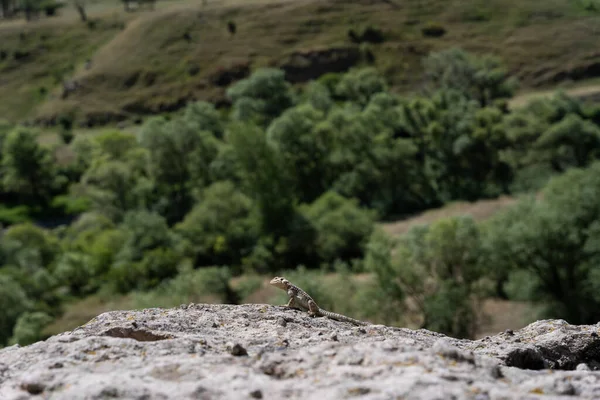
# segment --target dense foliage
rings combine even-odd
[[[268,273],[298,267],[372,272],[377,286],[353,293],[370,316],[391,323],[401,321],[408,302],[421,316],[421,326],[459,336],[472,336],[478,320],[477,303],[487,295],[516,295],[551,305],[553,313],[574,322],[596,322],[600,279],[597,254],[600,210],[594,202],[600,187],[598,163],[587,170],[566,171],[587,166],[600,157],[600,108],[588,107],[562,94],[512,111],[505,105],[516,85],[497,60],[455,50],[431,55],[425,64],[426,93],[405,98],[388,92],[385,80],[373,69],[357,69],[341,75],[327,75],[299,90],[292,89],[281,70],[263,69],[229,87],[232,109],[221,111],[204,102],[190,104],[180,115],[147,119],[137,135],[119,131],[77,136],[61,147],[62,158],[39,142],[35,129],[0,124],[0,220],[7,226],[0,242],[0,344],[36,341],[44,324],[60,314],[63,302],[101,291],[111,293],[154,290],[157,295],[174,292],[173,297],[194,291],[191,283],[224,301],[237,302],[240,296],[228,284],[229,277],[243,273]],[[565,176],[552,180],[540,202],[526,202],[482,226],[467,218],[442,220],[430,226],[413,228],[397,245],[374,227],[376,221],[406,215],[461,199],[472,200],[540,189],[550,177],[566,172]],[[148,305],[142,294],[139,303]]]

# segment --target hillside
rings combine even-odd
[[[26,24],[0,23],[0,116],[13,121],[32,119],[44,123],[56,122],[59,116],[74,113],[89,126],[180,108],[190,99],[206,99],[219,103],[225,102],[224,91],[230,83],[248,75],[251,70],[260,66],[275,66],[283,68],[292,82],[300,83],[326,73],[346,70],[354,65],[374,63],[398,91],[410,91],[419,87],[420,59],[431,51],[456,46],[480,53],[492,53],[501,57],[520,80],[522,90],[551,87],[561,82],[595,77],[600,65],[600,53],[596,48],[600,15],[594,1],[478,0],[412,0],[400,2],[369,0],[306,0],[296,1],[266,0],[241,2],[225,1],[160,3],[155,11],[124,13],[119,3],[90,13],[93,23],[84,26],[75,16],[36,21]],[[72,91],[65,91],[62,84],[64,80],[76,82]],[[371,34],[360,38],[369,26]],[[82,66],[87,59],[91,60],[87,69]]]

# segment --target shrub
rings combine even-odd
[[[495,270],[511,270],[506,292],[513,295],[518,287],[521,291],[519,297],[528,299],[544,306],[544,317],[562,318],[573,324],[595,323],[599,319],[600,299],[600,278],[597,265],[600,261],[600,207],[597,200],[600,195],[600,163],[596,163],[585,170],[571,170],[561,176],[552,179],[543,191],[544,199],[520,204],[515,208],[497,216],[489,229],[495,229],[490,242],[491,252],[503,255],[496,258],[490,266]],[[524,276],[533,276],[528,282],[524,282]]]
[[[267,121],[278,116],[287,108],[293,105],[295,100],[291,89],[291,85],[285,80],[285,72],[279,69],[267,68],[263,68],[257,70],[248,78],[239,81],[235,83],[226,91],[233,104],[233,115],[235,119],[247,121],[255,116],[259,118]]]
[[[225,267],[208,267],[197,270],[193,270],[190,263],[184,263],[181,267],[178,275],[171,279],[163,282],[154,290],[147,292],[136,292],[133,296],[133,301],[136,308],[155,307],[159,306],[166,307],[171,307],[192,302],[201,303],[213,302],[216,303],[237,303],[237,297],[229,285],[231,274],[229,269]]]
[[[364,30],[362,34],[362,40],[363,42],[374,43],[382,43],[385,39],[385,37],[382,30],[380,29],[369,26],[364,29]]]
[[[336,96],[345,100],[354,102],[363,107],[367,105],[372,96],[387,90],[387,86],[384,77],[374,68],[369,67],[365,68],[357,68],[353,69],[346,74],[344,74],[342,78],[336,86],[335,91]]]
[[[512,96],[518,85],[516,79],[510,76],[508,71],[497,57],[490,55],[477,56],[458,48],[451,48],[446,50],[431,53],[423,62],[428,92],[433,93],[443,89],[449,89],[458,91],[470,99],[477,100],[482,107],[490,106],[498,99],[506,99]]]
[[[96,288],[91,282],[96,271],[93,258],[90,255],[78,252],[65,252],[59,257],[53,270],[54,274],[61,284],[69,288],[69,292],[76,296],[90,293]]]
[[[384,42],[385,38],[382,30],[371,26],[367,26],[367,27],[358,32],[351,28],[348,32],[348,36],[353,43],[380,43]]]
[[[204,191],[202,200],[188,213],[183,221],[176,225],[175,229],[187,243],[183,244],[186,254],[194,259],[196,265],[238,264],[243,256],[247,254],[257,239],[258,233],[258,221],[252,213],[253,203],[251,199],[236,189],[231,182],[226,181],[213,184]]]
[[[7,207],[3,205],[0,208],[0,224],[9,226],[15,224],[19,224],[23,223],[30,222],[31,218],[30,215],[31,211],[28,206],[22,205],[14,207]]]
[[[29,309],[33,305],[21,286],[12,278],[8,276],[0,274],[0,304],[3,304],[0,308],[0,345],[6,344],[9,338],[14,326],[20,315]]]
[[[422,28],[422,32],[423,36],[428,37],[434,37],[436,38],[445,35],[446,31],[444,27],[437,23],[430,23],[428,24]]]
[[[459,217],[440,220],[428,226],[417,226],[412,228],[400,241],[394,261],[386,270],[388,275],[396,272],[402,289],[416,306],[423,318],[422,327],[456,337],[473,337],[480,321],[479,302],[486,293],[482,290],[481,279],[484,275],[481,264],[483,254],[479,230],[472,217]]]
[[[321,196],[311,204],[302,206],[300,212],[312,226],[316,233],[315,246],[316,252],[321,259],[328,262],[332,262],[336,259],[349,259],[362,256],[363,250],[374,227],[375,212],[361,208],[356,200],[347,199],[334,192],[330,191]]]
[[[11,343],[15,343],[23,346],[31,344],[43,339],[45,335],[42,334],[43,328],[52,322],[53,318],[44,312],[26,312],[21,314],[17,321],[13,331],[13,335],[10,341]]]

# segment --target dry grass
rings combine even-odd
[[[486,299],[483,304],[483,312],[487,317],[478,330],[476,334],[476,338],[481,338],[490,335],[495,335],[508,329],[516,330],[520,329],[530,323],[535,321],[535,308],[530,304],[526,302],[511,301],[495,299]]]
[[[175,108],[191,99],[220,99],[224,89],[212,83],[212,76],[234,64],[247,63],[253,68],[278,64],[293,51],[349,45],[348,29],[370,25],[380,29],[387,35],[385,43],[367,46],[375,57],[375,65],[385,73],[397,91],[410,91],[419,87],[420,61],[430,51],[458,45],[475,52],[493,53],[505,59],[511,71],[520,78],[525,89],[554,85],[574,74],[576,79],[583,78],[581,71],[600,62],[595,28],[600,20],[599,15],[584,9],[582,1],[556,0],[541,2],[534,0],[396,0],[396,7],[384,1],[361,0],[211,0],[206,7],[199,1],[160,1],[155,11],[124,13],[119,3],[100,2],[90,9],[90,15],[100,21],[98,29],[90,31],[78,21],[72,10],[66,10],[63,17],[27,24],[0,24],[0,50],[7,42],[16,47],[14,35],[25,29],[36,35],[46,32],[53,38],[70,38],[64,43],[20,62],[17,69],[9,71],[4,62],[0,63],[0,114],[13,120],[36,116],[48,118],[73,110],[87,116],[108,115],[125,117]],[[41,76],[53,74],[61,79],[73,73],[84,87],[66,100],[58,98],[59,83]],[[424,38],[420,29],[431,23],[444,27],[448,33],[440,38]],[[110,21],[128,22],[125,30],[106,28]],[[79,66],[88,56],[94,60],[91,70],[84,70]],[[238,32],[232,36],[227,30],[228,21],[236,22]],[[38,93],[42,85],[52,94],[44,96]]]
[[[554,96],[558,90],[562,90],[569,96],[585,101],[589,100],[596,101],[600,98],[600,84],[597,79],[592,79],[573,85],[562,85],[553,89],[525,92],[516,96],[509,101],[509,107],[514,109],[525,105],[534,99],[541,98],[548,98]]]
[[[114,295],[109,299],[103,297],[98,295],[93,295],[69,304],[65,307],[65,311],[61,317],[57,319],[51,324],[44,329],[44,334],[52,335],[73,329],[84,324],[93,318],[104,312],[116,310],[125,310],[134,308],[131,296]]]
[[[496,199],[486,200],[481,200],[474,202],[454,202],[440,208],[426,211],[413,217],[403,220],[386,223],[382,223],[381,226],[389,235],[398,236],[404,234],[413,226],[424,224],[429,224],[439,219],[464,215],[470,215],[476,220],[480,221],[490,217],[500,210],[516,203],[517,199],[507,196],[502,196]]]
[[[34,115],[36,107],[46,101],[51,100],[53,88],[59,87],[64,80],[99,47],[121,29],[122,20],[116,18],[98,22],[94,30],[81,23],[35,22],[25,25],[0,24],[0,115],[11,121],[19,121]]]

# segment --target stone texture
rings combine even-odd
[[[375,325],[360,327],[323,318],[310,318],[307,314],[277,306],[254,304],[236,306],[192,304],[173,309],[148,309],[136,311],[118,311],[101,314],[83,326],[26,347],[13,346],[0,350],[0,399],[246,399],[464,399],[545,399],[600,398],[600,325],[574,326],[560,320],[538,321],[518,331],[510,331],[475,341],[453,339],[433,332]]]

